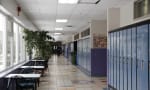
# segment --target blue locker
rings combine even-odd
[[[83,58],[82,57],[83,64],[82,65],[84,69],[86,69],[85,62],[86,64],[85,57],[85,40],[86,39],[82,40],[82,44],[83,56],[82,54]]]
[[[117,41],[116,39],[117,43],[117,63],[116,61],[117,65],[117,90],[119,90],[120,86],[120,79],[119,81],[120,77],[120,57],[119,59],[120,55],[120,50],[119,52],[120,48],[120,34],[121,33],[117,32]]]
[[[135,27],[133,28],[132,29],[132,37],[131,42],[132,40],[132,47],[131,45],[132,49],[131,51],[132,57],[132,90],[137,90],[137,67],[136,64],[137,63],[136,59],[137,61],[136,57],[137,55],[136,54],[137,50],[136,49],[137,45],[136,32],[137,34],[136,29]]]
[[[81,66],[81,61],[82,51],[81,40],[79,42],[79,56],[80,54],[79,59],[79,66]]]
[[[108,77],[109,75],[108,80],[108,84],[111,85],[111,33],[109,33],[109,38],[108,36],[109,40],[108,38],[109,41],[108,46],[109,44],[109,55],[108,66],[109,64],[108,69],[109,67],[108,73]]]
[[[149,25],[149,90],[150,88],[150,23]]]
[[[88,66],[88,71],[91,72],[91,51],[90,42],[90,38],[86,41],[88,42],[87,46],[88,44],[88,62],[87,60]]]
[[[109,74],[110,70],[110,33],[108,33],[107,40],[107,85],[111,84],[110,83],[110,72]]]
[[[148,24],[146,25],[142,25],[137,27],[137,90],[148,90]]]
[[[83,40],[81,40],[81,66],[83,69],[83,54],[84,56],[83,49]]]
[[[123,70],[123,42],[124,44],[123,37],[123,31],[120,31],[120,89],[118,90],[123,90],[123,73],[124,75]]]
[[[117,46],[116,38],[117,34],[118,33],[114,32],[114,36],[112,37],[114,37],[113,41],[114,39],[113,44],[114,48],[113,46],[114,53],[113,51],[114,55],[114,61],[113,59],[114,64],[113,62],[114,68],[114,76],[113,74],[114,78],[113,76],[114,80],[113,78],[114,84],[114,88],[117,88],[117,81],[116,83],[117,79],[117,76],[116,78],[117,74],[117,70],[116,72],[117,68],[116,65],[117,67],[116,61],[117,57],[116,59],[116,44]]]
[[[111,76],[110,81],[110,85],[113,86],[114,86],[113,83],[113,65],[114,67],[113,62],[113,33],[111,33],[111,61],[110,59],[111,67],[110,71],[111,70],[110,72],[111,74],[110,73]]]
[[[79,64],[78,62],[79,58],[79,42],[77,40],[77,57],[76,62],[78,66]]]
[[[127,32],[127,62],[128,60],[127,65],[127,72],[128,70],[127,75],[127,87],[128,89],[126,90],[132,90],[132,87],[131,89],[132,86],[132,82],[131,84],[132,80],[131,82],[132,77],[131,79],[132,72],[131,71],[132,67],[131,54],[131,36],[132,34],[131,29],[128,29]]]
[[[87,61],[88,63],[88,54],[87,56],[88,52],[88,45],[87,41],[88,39],[85,40],[86,44],[85,42],[86,45],[85,50],[86,48],[85,55],[85,60],[86,60],[85,65],[87,72],[88,70],[87,63],[88,65]]]
[[[127,90],[127,36],[128,38],[127,34],[127,30],[123,30],[123,79],[124,83],[123,81],[124,86],[123,84],[124,90]]]
[[[89,59],[89,64],[88,67],[89,65],[89,70],[91,73],[91,45],[90,41],[91,42],[89,37],[88,41],[89,45],[88,43],[89,53],[88,52]]]

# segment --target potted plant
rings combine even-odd
[[[54,39],[46,33],[49,33],[45,31],[31,31],[27,29],[24,29],[24,35],[25,33],[24,38],[24,39],[26,43],[26,47],[28,54],[30,58],[28,59],[30,59],[34,58],[30,56],[32,56],[32,50],[34,49],[36,52],[36,57],[40,57],[46,60],[47,60],[51,57],[52,53],[52,46]]]
[[[74,51],[72,52],[71,53],[71,61],[73,65],[76,65],[76,52]]]

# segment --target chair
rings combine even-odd
[[[36,90],[36,83],[35,79],[28,79],[18,76],[14,78],[16,78],[16,90],[20,90],[29,89]]]

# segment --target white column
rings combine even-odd
[[[120,27],[120,8],[108,8],[107,11],[107,30],[108,32],[112,30]]]

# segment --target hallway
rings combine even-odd
[[[45,74],[45,76],[40,79],[41,83],[40,81],[40,88],[39,86],[38,90],[103,90],[103,88],[105,88],[107,83],[106,82],[106,78],[104,77],[98,78],[100,77],[91,77],[86,75],[82,72],[76,67],[72,65],[68,62],[67,61],[63,56],[57,57],[58,56],[53,56],[51,60],[50,58],[49,65],[49,73],[47,69],[47,72]]]

